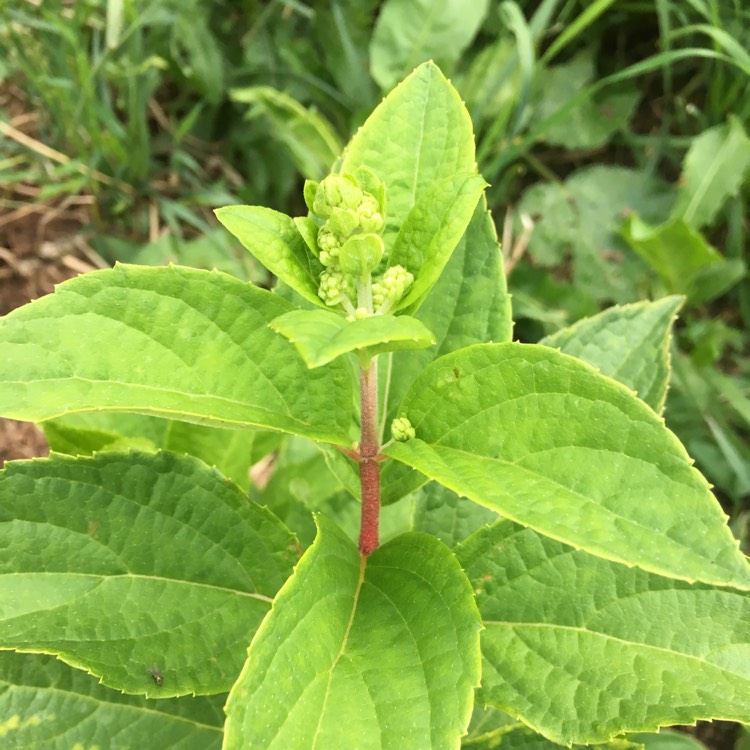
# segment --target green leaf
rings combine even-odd
[[[291,572],[297,555],[294,537],[269,511],[249,502],[243,493],[201,462],[168,454],[104,454],[91,458],[56,457],[8,464],[0,474],[0,595],[0,647],[58,655],[63,661],[99,676],[103,683],[122,691],[162,697],[227,691],[239,674],[248,640],[269,609],[274,595]],[[160,685],[153,679],[152,669],[159,669]]]
[[[435,358],[473,344],[510,341],[513,327],[510,298],[508,292],[494,225],[483,195],[475,210],[470,223],[449,260],[445,270],[431,290],[415,315],[435,334],[436,344],[428,349],[394,354],[393,367],[381,366],[381,381],[388,384],[388,402],[385,406],[389,420],[395,417],[398,406],[412,382]]]
[[[517,208],[518,215],[526,214],[536,222],[529,243],[529,254],[538,265],[548,268],[570,263],[575,296],[587,295],[596,301],[629,302],[640,296],[638,290],[647,274],[645,264],[631,252],[620,234],[623,217],[636,211],[645,221],[660,222],[667,218],[674,196],[669,185],[645,173],[623,168],[597,165],[576,171],[562,184],[545,183],[536,185],[526,190]]]
[[[0,321],[0,415],[15,419],[41,421],[74,412],[96,409],[124,410],[222,426],[261,427],[290,432],[325,441],[350,444],[352,377],[346,366],[336,363],[311,374],[291,344],[267,327],[269,322],[292,307],[274,294],[219,273],[177,267],[151,268],[120,266],[110,270],[94,272],[57,286],[56,293],[18,309]]]
[[[658,413],[662,412],[669,382],[671,329],[677,312],[684,300],[680,297],[672,296],[653,302],[644,301],[628,305],[612,307],[595,316],[580,320],[575,324],[541,340],[540,344],[559,349],[565,353],[581,359],[638,393],[639,397]]]
[[[474,502],[468,502],[454,492],[436,482],[430,482],[415,493],[415,498],[411,515],[413,529],[431,534],[448,546],[452,547],[483,527],[497,520],[497,513]]]
[[[702,476],[694,469],[682,446],[653,411],[623,386],[599,374],[579,360],[538,345],[500,344],[474,346],[437,360],[414,382],[400,409],[416,429],[417,439],[391,445],[384,452],[473,500],[540,532],[611,560],[639,566],[664,575],[750,589],[750,568],[726,525],[724,515]]]
[[[401,265],[414,275],[415,280],[402,300],[393,309],[414,312],[442,273],[452,253],[468,226],[486,184],[481,176],[474,174],[458,174],[436,183],[416,202],[400,229],[388,259],[388,266]]]
[[[92,676],[70,668],[50,656],[0,652],[0,713],[3,717],[0,732],[5,750],[28,750],[33,747],[48,750],[69,750],[77,748],[150,748],[157,742],[159,748],[179,750],[186,747],[204,750],[221,750],[223,714],[222,707],[224,696],[152,700],[137,696],[129,696],[102,686]]]
[[[638,733],[630,735],[630,739],[642,745],[645,750],[706,750],[706,746],[694,737],[680,731],[662,730],[657,733]]]
[[[475,737],[469,737],[461,745],[462,750],[496,750],[501,747],[505,750],[562,750],[562,745],[553,742],[521,723],[510,720],[507,724],[496,729]],[[643,745],[621,738],[616,738],[609,742],[597,744],[597,750],[644,750]],[[582,745],[572,745],[577,750],[583,750],[588,746]],[[689,750],[699,750],[697,747]],[[688,750],[686,747],[679,750]]]
[[[317,258],[308,251],[307,244],[300,233],[294,220],[285,214],[264,207],[235,205],[216,209],[215,213],[218,219],[242,244],[245,248],[276,276],[307,300],[319,306],[326,306],[318,295],[319,277],[323,269]]]
[[[593,149],[605,146],[615,132],[627,129],[630,118],[640,98],[638,90],[632,84],[622,83],[617,89],[585,98],[565,118],[546,126],[540,135],[546,143],[564,146],[569,149]],[[575,56],[569,62],[549,68],[538,67],[534,80],[534,93],[532,106],[534,126],[551,118],[591,83],[596,75],[594,56],[589,49]]]
[[[191,455],[220,470],[223,475],[231,479],[246,491],[249,483],[249,470],[252,465],[276,449],[283,437],[280,433],[252,430],[231,430],[141,415],[116,412],[81,412],[45,422],[41,426],[52,451],[73,455],[90,455],[99,451],[121,451],[133,449],[151,452],[164,450]]]
[[[227,705],[225,750],[247,747],[290,750],[355,747],[359,750],[402,750],[406,748],[455,748],[469,721],[474,687],[479,680],[479,622],[469,584],[451,552],[431,536],[413,533],[396,538],[365,559],[333,524],[321,516],[318,537],[276,599],[273,608],[252,642],[245,667],[231,693]]]
[[[389,90],[407,73],[418,64],[434,58],[442,70],[449,70],[474,37],[487,13],[489,0],[477,0],[468,4],[459,0],[387,0],[380,10],[370,44],[371,70],[374,78],[383,90]]]
[[[664,279],[670,292],[690,295],[697,286],[696,281],[699,273],[712,266],[720,266],[726,263],[720,253],[710,245],[698,231],[690,226],[681,218],[674,218],[657,226],[652,226],[634,214],[629,216],[622,231],[623,236],[633,249]]]
[[[367,167],[384,182],[387,193],[387,209],[384,239],[388,249],[413,206],[435,182],[452,177],[458,173],[468,173],[476,170],[471,119],[458,93],[433,63],[425,63],[419,67],[392,91],[374,111],[346,147],[339,174],[354,173],[360,167]]]
[[[699,719],[722,718],[747,722],[750,718],[750,600],[747,593],[669,579],[597,558],[504,521],[473,535],[456,552],[474,585],[485,628],[482,634],[483,675],[479,701],[490,703],[518,717],[556,743],[601,743],[624,731],[650,731],[667,724],[687,724]]]
[[[680,180],[677,200],[672,216],[682,218],[688,225],[696,229],[711,224],[726,201],[738,192],[750,168],[750,139],[746,134],[739,119],[731,115],[728,123],[708,129],[694,139],[686,155]]]
[[[379,381],[381,385],[381,410],[384,415],[383,426],[387,427],[398,412],[401,400],[416,377],[437,357],[473,344],[494,341],[510,341],[512,333],[511,306],[494,225],[486,206],[486,199],[482,197],[469,225],[451,257],[445,270],[415,315],[435,334],[436,342],[432,347],[420,350],[401,351],[381,360],[379,366]],[[410,493],[426,482],[427,478],[397,462],[385,462],[381,468],[381,501],[385,506]],[[342,482],[355,497],[359,497],[359,478],[354,464],[337,451],[330,451],[326,454],[332,468]],[[387,441],[390,436],[386,433],[382,437]]]
[[[337,89],[351,101],[353,110],[369,111],[373,102],[378,101],[378,93],[369,72],[368,44],[372,35],[374,20],[380,4],[379,0],[331,0],[327,3],[316,5],[312,23],[319,42],[319,53],[325,58],[327,75],[331,76],[336,83]]]
[[[328,363],[345,353],[366,348],[370,354],[406,349],[422,348],[432,345],[435,340],[430,331],[418,320],[407,316],[377,315],[351,321],[333,312],[299,310],[287,313],[274,319],[270,325],[294,344],[309,367],[315,368]]]
[[[306,108],[291,96],[270,86],[252,86],[232,90],[229,97],[234,101],[251,105],[247,117],[248,121],[263,116],[270,121],[272,127],[268,131],[270,137],[280,142],[289,153],[296,167],[306,179],[322,179],[343,149],[343,145],[331,124],[315,108]]]

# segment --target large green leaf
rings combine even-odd
[[[665,427],[662,419],[621,384],[600,375],[583,362],[546,347],[518,344],[473,346],[435,361],[414,383],[401,408],[416,430],[416,439],[388,447],[385,452],[453,490],[535,530],[611,560],[639,566],[664,575],[750,589],[750,568],[726,525],[723,512],[677,439]]]
[[[225,750],[244,748],[297,750],[317,748],[356,748],[362,750],[402,750],[406,748],[455,748],[469,721],[474,687],[479,680],[479,623],[471,589],[452,552],[431,536],[413,533],[399,537],[363,559],[354,545],[332,523],[320,517],[318,537],[276,599],[271,612],[258,631],[248,652],[248,660],[228,699]]]
[[[282,433],[244,429],[233,430],[130,413],[98,411],[88,411],[69,415],[45,422],[41,425],[51,450],[72,455],[90,455],[101,450],[118,451],[134,449],[151,452],[163,450],[195,456],[211,466],[217,467],[222,474],[247,491],[249,483],[249,471],[252,465],[276,449],[283,438]]]
[[[378,315],[351,321],[333,312],[300,310],[287,313],[274,319],[270,325],[275,330],[293,342],[310,368],[317,368],[348,352],[365,349],[372,355],[383,352],[407,349],[419,349],[432,345],[435,340],[430,331],[417,319],[409,316]]]
[[[750,597],[747,593],[669,579],[597,558],[504,521],[477,533],[457,548],[457,554],[474,585],[485,627],[482,634],[483,674],[480,701],[489,702],[518,717],[556,742],[603,742],[623,731],[649,731],[666,724],[693,723],[696,719],[721,718],[750,722]]]
[[[209,694],[228,690],[239,672],[248,643],[297,558],[295,538],[269,511],[248,501],[241,491],[199,461],[170,454],[105,453],[89,459],[60,457],[7,464],[0,476],[0,647],[53,654],[100,677],[103,683],[124,691],[164,697],[194,693]],[[161,676],[158,685],[152,674],[156,669]]]
[[[413,274],[416,279],[404,297],[394,308],[412,312],[416,309],[440,276],[452,253],[468,226],[486,184],[481,176],[474,174],[457,174],[435,183],[415,204],[402,225],[388,258],[388,266],[401,265]]]
[[[686,156],[673,215],[681,217],[692,227],[699,228],[711,223],[728,198],[736,194],[741,186],[750,166],[750,140],[744,131],[741,122],[735,117],[731,117],[727,124],[708,129],[694,139]]]
[[[292,307],[273,293],[252,286],[224,274],[177,267],[157,268],[119,266],[77,278],[57,286],[56,293],[19,308],[0,321],[0,415],[15,419],[41,421],[68,413],[96,409],[119,409],[223,426],[247,427],[256,426],[286,431],[326,441],[348,444],[351,425],[352,377],[344,365],[337,363],[310,372],[291,344],[267,327],[269,322]]]
[[[94,677],[73,669],[48,656],[2,652],[0,658],[0,739],[5,750],[29,750],[34,747],[49,750],[69,750],[79,748],[145,748],[221,750],[224,696],[155,700],[127,695],[100,685]]]
[[[488,0],[475,0],[469,4],[462,0],[387,0],[380,10],[370,45],[371,67],[373,76],[383,90],[388,90],[416,65],[433,57],[442,69],[448,70],[459,57],[477,32],[487,12],[489,4]]]
[[[497,520],[497,513],[483,506],[473,502],[468,502],[454,492],[436,482],[428,482],[425,486],[420,488],[415,494],[411,516],[411,523],[413,529],[434,535],[450,548],[461,542],[479,529]]]
[[[451,177],[457,173],[468,173],[476,170],[471,119],[458,93],[433,63],[426,63],[419,67],[392,91],[376,109],[346,147],[340,173],[354,173],[358,167],[369,167],[384,183],[387,191],[386,242],[387,249],[414,205],[435,182]]]
[[[670,370],[669,352],[672,326],[677,312],[683,301],[681,297],[673,296],[653,302],[644,301],[628,305],[612,307],[595,316],[584,319],[541,340],[540,344],[553,347],[587,362],[604,374],[617,380],[637,392],[640,398],[660,414],[663,408],[668,386]]]

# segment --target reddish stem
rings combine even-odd
[[[377,413],[378,409],[377,366],[373,359],[369,368],[360,370],[361,426],[361,437],[359,449],[360,457],[360,472],[362,503],[362,508],[359,549],[364,557],[376,550],[379,544],[380,486],[379,446]]]

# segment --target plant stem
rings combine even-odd
[[[361,436],[359,449],[360,457],[360,470],[362,509],[359,548],[361,555],[366,556],[375,551],[379,544],[380,480],[380,466],[376,459],[379,454],[377,365],[375,358],[371,358],[369,366],[360,368]]]

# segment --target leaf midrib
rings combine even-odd
[[[367,558],[363,556],[360,559],[360,566],[359,575],[353,598],[352,606],[349,618],[344,634],[340,648],[328,670],[327,683],[318,721],[312,740],[311,750],[316,750],[317,743],[320,736],[320,732],[323,720],[325,716],[327,703],[330,695],[330,690],[332,677],[338,663],[342,657],[346,648],[357,610],[359,599],[364,581],[367,562]]]

